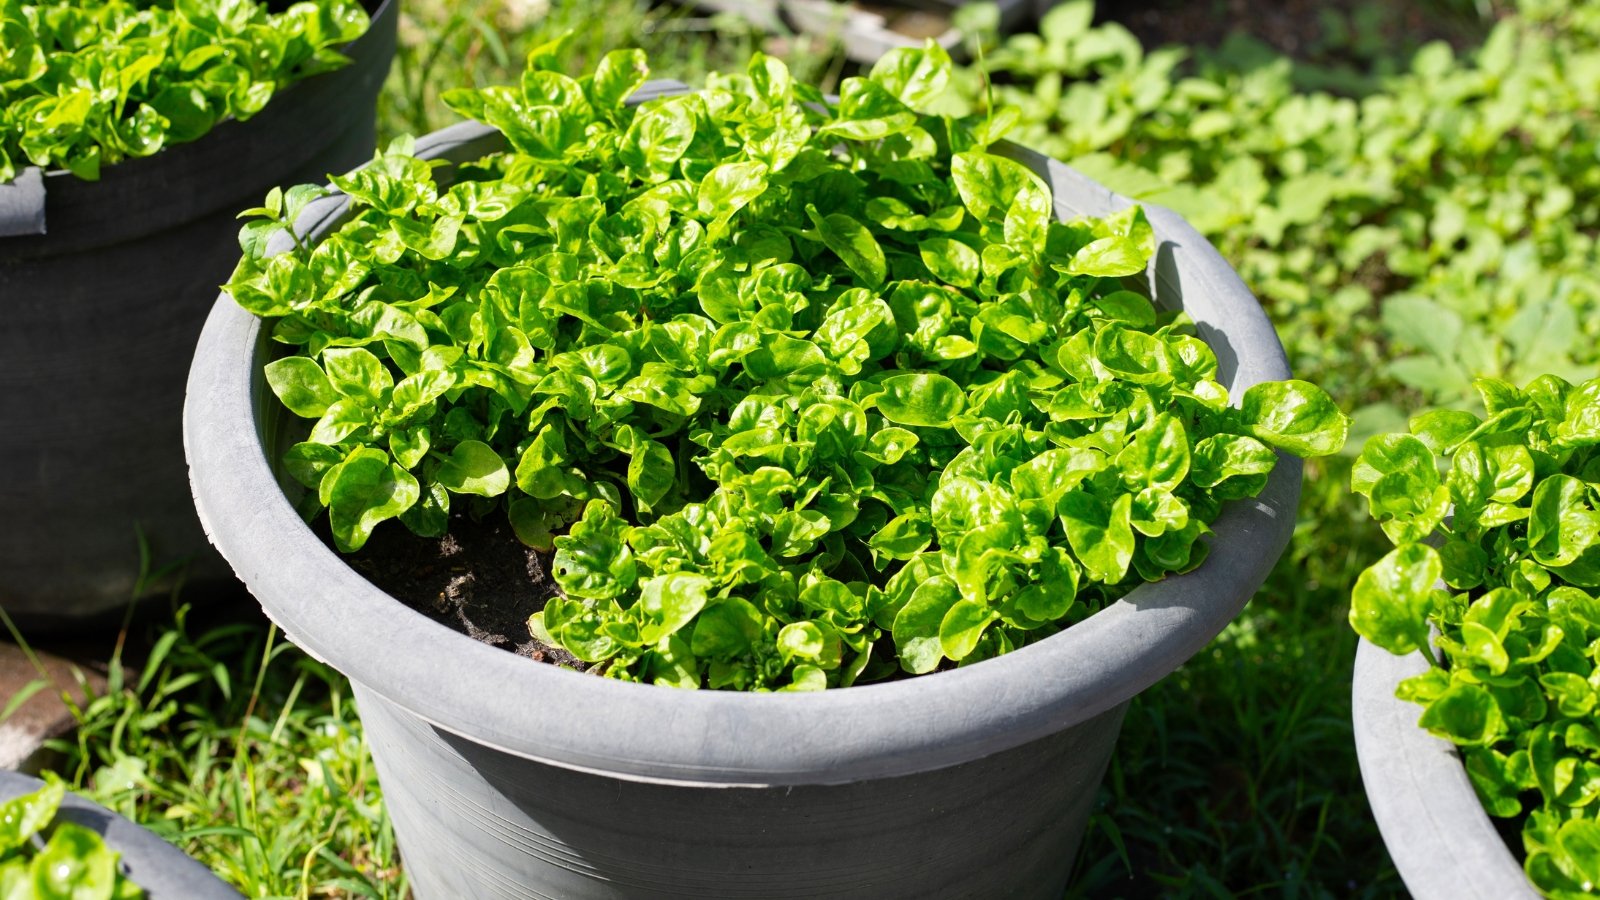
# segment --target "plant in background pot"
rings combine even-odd
[[[1521,389],[1492,378],[1477,381],[1488,417],[1444,409],[1412,418],[1409,432],[1370,438],[1351,477],[1397,548],[1363,573],[1354,588],[1350,621],[1367,642],[1409,660],[1388,659],[1363,644],[1355,686],[1358,748],[1375,814],[1407,886],[1419,896],[1530,894],[1529,885],[1548,897],[1591,896],[1600,882],[1600,729],[1596,714],[1600,680],[1600,488],[1600,378],[1577,386],[1546,374]],[[1488,822],[1489,815],[1520,820],[1522,871]],[[1457,746],[1459,754],[1429,744],[1424,731]]]
[[[0,605],[26,626],[63,626],[117,611],[128,602],[140,573],[139,533],[159,560],[168,561],[206,549],[190,507],[177,450],[183,364],[216,284],[225,278],[236,250],[227,236],[235,212],[271,187],[344,170],[369,156],[374,143],[374,102],[394,51],[395,2],[340,0],[298,3],[273,13],[259,2],[177,4],[5,2],[0,5],[0,284],[8,325],[0,334],[0,452],[11,474],[0,486],[0,515],[22,526],[0,546]],[[219,576],[226,570],[213,561],[198,573]]]
[[[1258,585],[1288,537],[1299,469],[1274,453],[1325,454],[1341,446],[1347,422],[1320,389],[1290,380],[1265,317],[1207,244],[1166,211],[1137,209],[1055,163],[999,141],[1006,119],[930,115],[949,77],[949,58],[934,45],[894,53],[826,99],[765,57],[699,91],[648,83],[642,53],[614,52],[582,81],[550,70],[541,48],[520,87],[451,94],[447,102],[480,122],[392,149],[321,197],[308,187],[271,197],[241,237],[246,253],[196,352],[186,430],[197,502],[214,540],[288,634],[353,677],[412,878],[423,895],[517,896],[515,883],[567,898],[667,891],[928,896],[1059,891],[1127,700],[1210,639]],[[280,459],[292,496],[354,560],[399,518],[405,558],[467,553],[437,568],[460,572],[480,564],[476,521],[500,520],[528,578],[555,572],[521,639],[611,678],[530,662],[431,624],[358,576],[296,518],[268,459]],[[725,691],[664,691],[628,681],[698,687],[821,692],[775,699]],[[1158,307],[1143,293],[1153,255]]]
[[[48,900],[232,900],[241,896],[195,861],[142,827],[69,793],[53,776],[46,782],[13,772],[0,771],[0,896]]]

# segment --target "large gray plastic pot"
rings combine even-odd
[[[207,868],[155,834],[130,820],[69,792],[63,801],[55,821],[68,821],[97,832],[110,848],[121,853],[121,873],[145,891],[148,900],[240,900],[241,894],[216,876]],[[16,772],[0,770],[0,803],[41,789],[45,782]]]
[[[1237,614],[1277,560],[1292,530],[1301,477],[1298,460],[1283,459],[1259,499],[1231,504],[1217,521],[1210,560],[1190,574],[1146,586],[1057,636],[978,665],[907,680],[807,694],[764,695],[667,689],[583,675],[504,652],[437,624],[375,588],[326,547],[298,517],[274,471],[287,429],[260,371],[273,352],[260,322],[222,296],[206,325],[192,369],[184,428],[196,501],[209,536],[290,639],[351,677],[406,866],[419,898],[858,898],[1059,897],[1129,700],[1198,651]],[[1251,384],[1289,375],[1276,334],[1249,292],[1208,243],[1170,211],[1150,209],[1160,248],[1154,271],[1158,299],[1189,311],[1219,358],[1222,378],[1237,397]],[[1050,182],[1060,216],[1110,213],[1129,202],[1060,164],[1018,147],[1004,149]],[[458,162],[504,147],[497,131],[466,123],[421,140],[418,155]],[[300,228],[314,239],[338,223],[343,200],[331,198],[306,212]]]
[[[200,140],[106,168],[99,182],[83,182],[65,173],[32,171],[1,191],[0,244],[0,465],[0,523],[0,605],[27,628],[77,627],[116,616],[133,596],[140,563],[138,534],[142,532],[157,563],[197,555],[190,581],[227,577],[227,567],[209,551],[189,500],[181,447],[181,409],[187,364],[207,311],[239,256],[237,211],[259,204],[268,189],[346,171],[371,158],[375,140],[375,102],[394,53],[398,0],[371,1],[373,26],[344,50],[353,64],[291,85],[248,122],[226,121]]]
[[[1352,691],[1354,735],[1363,784],[1386,847],[1409,892],[1418,900],[1528,900],[1539,897],[1481,804],[1454,745],[1417,726],[1423,707],[1394,696],[1400,681],[1425,672],[1430,664],[1420,652],[1399,657],[1362,639],[1357,650]]]

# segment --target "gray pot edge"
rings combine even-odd
[[[903,681],[779,697],[708,691],[677,692],[587,676],[517,657],[432,622],[372,586],[315,537],[285,499],[263,450],[256,419],[269,397],[252,363],[260,338],[259,322],[223,295],[208,320],[191,370],[184,431],[196,503],[209,536],[273,619],[306,651],[432,724],[503,751],[573,769],[666,784],[749,786],[840,783],[932,770],[1019,746],[1125,702],[1191,657],[1235,617],[1262,582],[1290,539],[1300,487],[1300,461],[1283,457],[1260,498],[1230,504],[1214,526],[1214,549],[1206,564],[1192,573],[1149,584],[1057,636],[976,666]],[[1170,304],[1182,299],[1217,354],[1236,399],[1252,383],[1289,377],[1287,362],[1272,326],[1248,289],[1209,243],[1175,213],[1146,205],[1160,242],[1154,284],[1158,299]],[[1013,146],[1002,151],[1042,166],[1062,216],[1109,213],[1133,202],[1046,158]],[[482,154],[499,133],[476,123],[461,123],[419,141],[419,152],[466,160]],[[337,218],[339,201],[333,197],[308,212],[301,224],[327,227]]]
[[[1417,726],[1423,707],[1394,696],[1398,682],[1426,671],[1430,664],[1420,651],[1400,657],[1361,639],[1357,648],[1352,685],[1352,714],[1357,755],[1364,788],[1387,849],[1408,890],[1419,900],[1519,900],[1539,897],[1482,806],[1454,744]]]
[[[224,882],[206,867],[154,833],[121,815],[69,791],[63,801],[58,818],[84,826],[100,834],[110,848],[120,853],[124,875],[145,891],[149,900],[236,900],[243,895]],[[42,780],[16,772],[0,770],[0,803],[36,790],[45,784]]]

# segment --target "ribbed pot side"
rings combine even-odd
[[[115,618],[135,594],[141,533],[156,565],[192,558],[190,582],[227,578],[227,568],[209,548],[193,511],[182,454],[180,421],[188,362],[207,312],[239,256],[237,211],[258,205],[271,187],[324,179],[370,160],[375,142],[375,102],[394,52],[398,0],[384,0],[368,32],[344,50],[353,64],[288,87],[248,122],[226,121],[200,140],[107,168],[98,182],[82,182],[66,174],[46,174],[46,235],[0,238],[0,406],[0,519],[7,523],[0,545],[0,605],[27,629],[63,629]]]
[[[217,877],[207,868],[155,834],[130,820],[74,794],[68,792],[57,815],[57,821],[68,821],[97,832],[110,848],[121,854],[121,872],[145,891],[147,900],[240,900],[242,895]],[[15,772],[0,770],[0,803],[31,792],[43,787],[43,781]]]
[[[1362,639],[1357,650],[1352,690],[1354,735],[1363,784],[1386,847],[1409,892],[1418,900],[1532,900],[1539,897],[1481,804],[1454,745],[1417,726],[1423,707],[1395,696],[1395,689],[1402,680],[1425,672],[1429,664],[1420,652],[1398,657]]]
[[[260,371],[271,350],[257,321],[223,296],[206,326],[191,374],[184,432],[197,504],[210,537],[290,639],[351,677],[407,868],[419,898],[816,897],[906,898],[1059,896],[1129,700],[1208,643],[1258,589],[1291,533],[1301,477],[1298,460],[1283,458],[1259,499],[1230,504],[1216,524],[1210,561],[1192,573],[1146,586],[1057,636],[981,664],[907,680],[807,694],[769,695],[667,689],[583,675],[506,653],[436,624],[373,587],[324,546],[297,517],[272,469],[285,435]],[[1237,397],[1250,384],[1289,376],[1281,348],[1258,304],[1208,243],[1171,212],[1148,208],[1160,245],[1151,280],[1159,302],[1187,309],[1220,360],[1221,379]],[[1040,155],[1010,146],[1002,151],[1027,163],[1051,184],[1062,217],[1113,212],[1130,202]],[[468,122],[419,141],[419,155],[460,162],[504,146],[494,130]],[[315,238],[337,224],[344,201],[331,197],[307,210],[298,227]]]
[[[549,765],[490,748],[425,722],[381,696],[357,687],[357,702],[384,789],[385,804],[400,837],[403,862],[419,898],[626,898],[675,897],[798,900],[822,897],[888,898],[996,897],[1059,898],[1119,731],[1126,703],[1040,740],[956,766],[909,775],[830,785],[716,788],[639,782]]]

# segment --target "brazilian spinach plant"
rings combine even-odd
[[[120,854],[106,846],[99,834],[74,822],[54,822],[66,790],[60,781],[47,775],[47,783],[38,790],[0,804],[0,897],[45,900],[136,900],[146,893],[122,875],[118,865]]]
[[[113,0],[89,3],[78,0],[0,0],[0,184],[10,180],[23,165],[66,169],[82,179],[97,180],[102,167],[126,158],[150,156],[166,146],[199,139],[225,118],[247,119],[262,109],[278,90],[297,80],[347,63],[336,48],[363,34],[369,18],[358,0],[318,0],[296,3],[279,13],[269,13],[265,3],[254,0]]]
[[[1488,813],[1504,818],[1527,813],[1522,831],[1527,875],[1540,890],[1552,897],[1593,896],[1600,874],[1600,598],[1600,378],[1576,386],[1546,374],[1520,390],[1502,380],[1478,380],[1487,418],[1460,411],[1434,411],[1412,418],[1409,433],[1379,435],[1367,441],[1351,479],[1397,548],[1361,574],[1354,588],[1350,618],[1358,633],[1394,654],[1430,647],[1430,628],[1443,663],[1401,683],[1397,695],[1424,705],[1419,725],[1460,745],[1468,773]]]
[[[287,408],[316,422],[283,460],[343,551],[359,550],[376,524],[395,516],[419,536],[443,534],[452,514],[482,515],[499,506],[525,543],[551,549],[560,594],[529,622],[534,635],[620,678],[686,687],[812,690],[984,659],[1046,636],[1144,581],[1195,568],[1208,552],[1202,539],[1224,502],[1260,492],[1281,451],[1326,455],[1342,446],[1347,421],[1321,389],[1296,380],[1253,386],[1231,407],[1213,355],[1187,320],[1131,289],[1155,249],[1151,226],[1137,206],[1107,218],[1056,222],[1048,187],[1020,163],[989,151],[1008,118],[952,118],[930,113],[950,78],[950,59],[933,47],[895,51],[828,101],[766,56],[696,92],[625,104],[647,75],[641,51],[614,51],[581,81],[552,70],[549,48],[536,50],[520,86],[448,93],[451,108],[502,130],[511,149],[459,168],[449,183],[401,144],[335,184],[353,199],[350,219],[318,244],[266,252],[318,189],[273,194],[242,232],[245,255],[227,290],[297,353],[267,365],[266,379]]]

